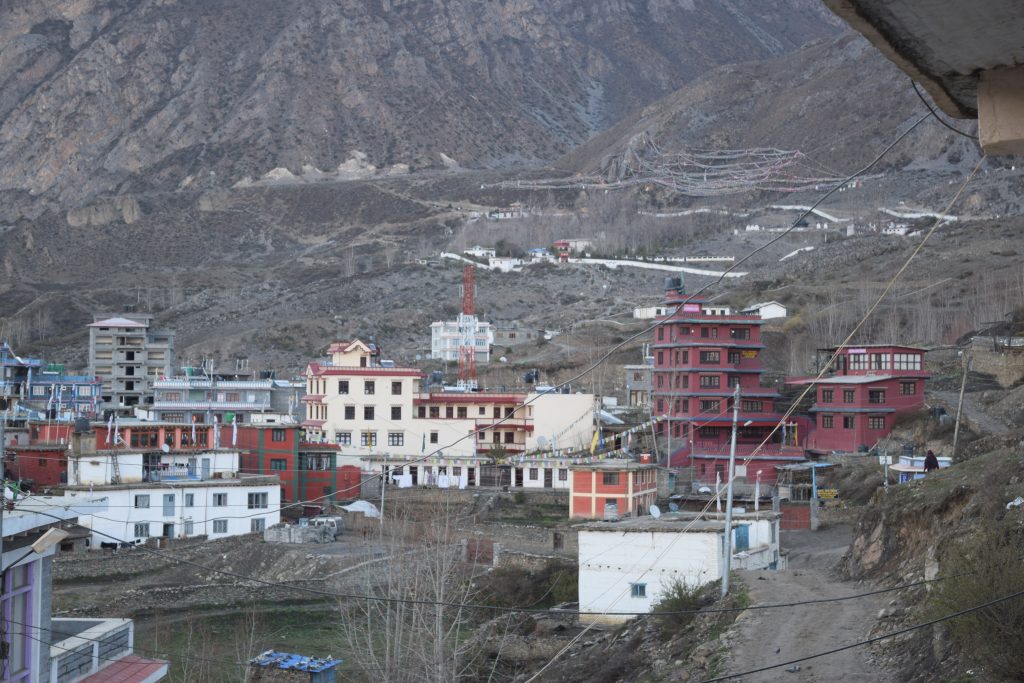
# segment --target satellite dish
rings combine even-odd
[[[652,517],[656,519],[660,517],[662,513],[660,509],[657,505],[652,504],[650,508],[650,513]]]
[[[170,449],[169,445],[165,443],[161,444],[161,450],[165,453],[169,453]]]
[[[680,509],[679,508],[678,504],[674,503],[669,503],[669,508],[671,512],[676,512]]]
[[[539,436],[537,439],[537,443],[539,447],[544,447],[548,445],[548,441],[547,437],[543,436]]]

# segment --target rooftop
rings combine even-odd
[[[584,464],[574,465],[569,469],[578,470],[631,470],[629,471],[648,469],[653,469],[657,466],[652,463],[641,463],[636,461],[624,459],[606,459]]]
[[[619,521],[601,521],[584,524],[580,528],[585,531],[650,532],[695,533],[722,532],[725,527],[724,513],[717,514],[704,514],[689,512],[665,512],[656,518],[648,515],[623,519]],[[782,514],[768,511],[745,513],[738,513],[734,511],[732,517],[732,526],[737,526],[754,521],[779,519]]]
[[[316,673],[328,670],[341,664],[342,660],[335,659],[330,656],[324,658],[303,656],[298,654],[285,653],[272,650],[268,650],[250,660],[250,664],[262,667],[267,667]]]
[[[145,328],[149,326],[141,322],[122,317],[112,317],[92,323],[87,327],[110,327],[133,328]]]
[[[897,371],[890,374],[862,375],[825,376],[820,379],[815,377],[793,378],[786,378],[785,383],[792,385],[806,385],[810,384],[827,385],[856,385],[869,384],[881,381],[911,377],[921,379],[921,371],[907,371],[903,374]]]

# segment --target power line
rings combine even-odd
[[[915,93],[936,120],[944,126],[953,132],[964,137],[977,141],[979,137],[960,130],[945,121],[931,105],[926,99],[915,81],[912,77],[910,80]]]
[[[732,673],[710,679],[706,679],[701,683],[714,683],[747,676],[806,661],[830,655],[897,636],[965,615],[1024,595],[1024,591],[1019,591],[1014,593],[950,614],[884,634],[807,656],[747,671]]]

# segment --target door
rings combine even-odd
[[[749,526],[745,525],[735,527],[734,534],[734,545],[733,552],[745,551],[749,549]]]
[[[197,459],[194,457],[189,457],[187,465],[187,473],[190,478],[196,476],[197,470],[196,466],[197,464]]]
[[[415,487],[418,483],[418,466],[410,466],[409,469],[411,480],[411,484]]]
[[[469,467],[467,470],[467,486],[476,486],[476,475],[475,468]]]
[[[175,507],[175,494],[163,494],[163,516],[168,517],[173,517],[175,513],[174,509]]]
[[[515,487],[523,487],[523,468],[515,468]]]
[[[163,531],[162,535],[166,538],[174,538],[174,523],[163,523]]]
[[[544,488],[553,488],[553,469],[545,467],[544,470]]]
[[[211,463],[210,458],[203,458],[201,462],[201,478],[204,480],[209,480],[211,473]]]

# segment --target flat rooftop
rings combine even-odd
[[[619,521],[603,521],[587,523],[580,527],[580,531],[639,532],[694,533],[721,532],[725,527],[725,513],[705,514],[681,511],[664,513],[658,518],[648,515],[623,519]],[[748,522],[764,520],[774,520],[780,518],[782,514],[769,511],[762,511],[755,513],[732,513],[732,523],[734,527]]]

